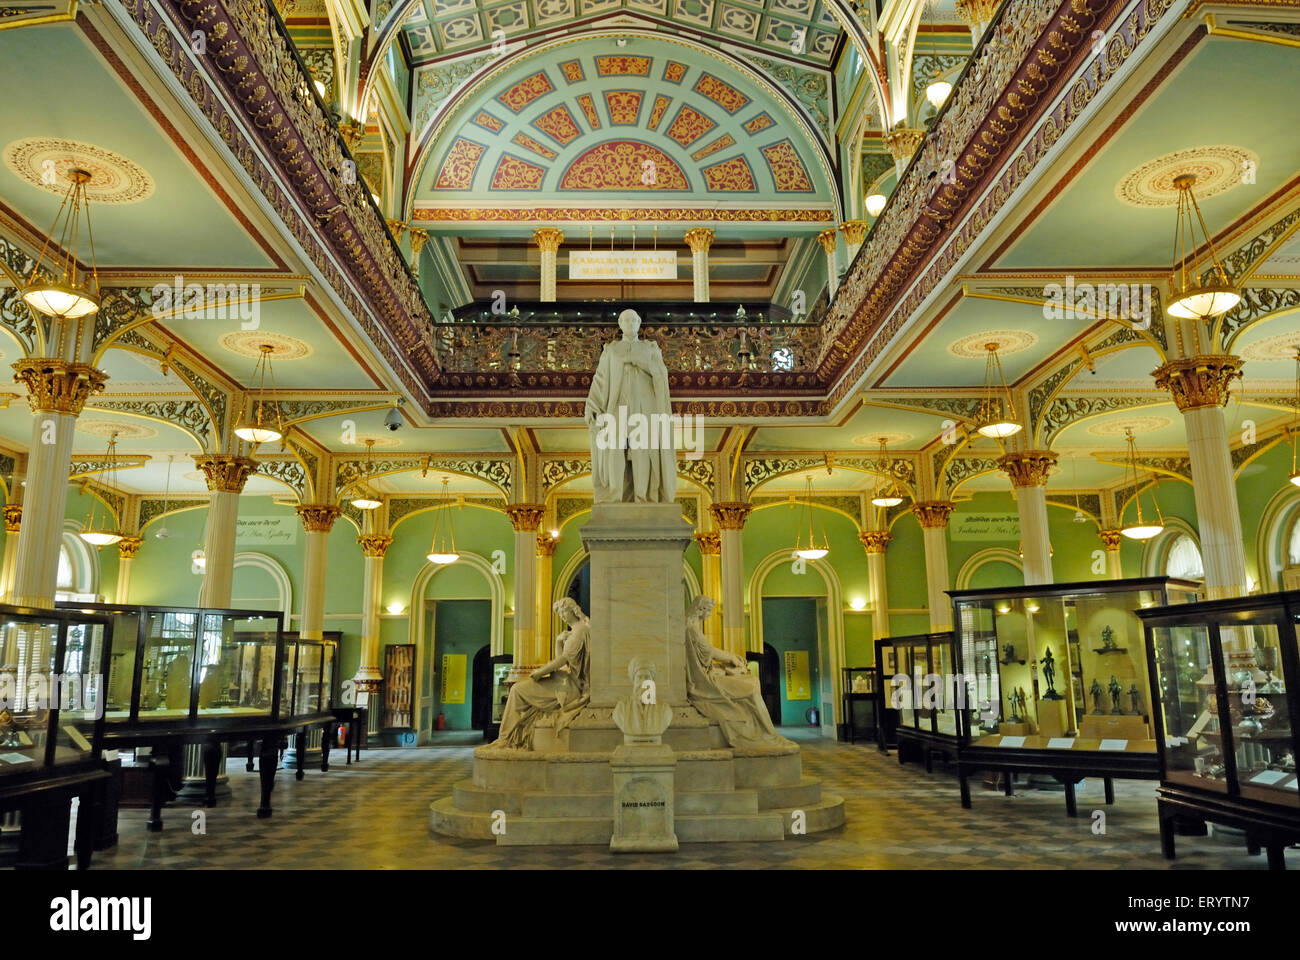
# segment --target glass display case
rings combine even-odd
[[[171,728],[231,728],[328,713],[333,706],[336,645],[332,640],[285,640],[282,629],[282,614],[275,612],[104,604],[60,603],[60,610],[87,610],[109,617],[113,622],[104,711],[110,732],[121,726]]]
[[[112,625],[108,618],[79,612],[40,610],[0,605],[0,791],[9,788],[17,780],[35,780],[78,764],[94,766],[100,758],[106,693],[104,678],[108,670]]]
[[[1295,627],[1300,617],[1300,591],[1138,611],[1145,627],[1156,714],[1155,735],[1160,757],[1161,830],[1167,856],[1173,856],[1173,820],[1209,820],[1245,829],[1257,845],[1269,847],[1271,864],[1281,863],[1280,847],[1300,838],[1300,779],[1296,763],[1300,744],[1293,721],[1300,707],[1295,679],[1300,670]]]
[[[934,754],[955,759],[960,728],[959,715],[967,703],[975,705],[977,696],[974,685],[958,684],[953,664],[954,636],[950,631],[886,638],[876,640],[876,656],[880,669],[877,698],[882,736],[877,740],[884,749],[886,728],[897,743],[899,763],[904,763],[913,756],[919,756],[930,770]]]
[[[980,768],[1002,771],[1009,791],[1015,773],[1049,773],[1065,784],[1067,809],[1074,814],[1074,784],[1089,773],[1104,778],[1109,803],[1114,776],[1153,779],[1159,774],[1152,711],[1152,685],[1140,610],[1196,600],[1199,583],[1164,577],[969,590],[951,591],[955,640],[951,658],[960,681],[987,701],[983,709],[957,711],[961,752],[959,764],[963,804],[969,806],[968,774]]]
[[[844,720],[841,738],[855,744],[859,738],[868,739],[877,737],[876,669],[872,667],[846,667],[842,669],[843,711]]]

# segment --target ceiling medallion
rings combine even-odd
[[[368,436],[358,435],[356,439],[356,443],[363,447],[368,444],[372,444],[375,448],[387,448],[396,447],[401,445],[401,440],[397,438],[389,436]]]
[[[1293,332],[1263,338],[1234,351],[1245,360],[1269,362],[1286,361],[1293,361],[1300,346],[1300,334]]]
[[[158,430],[137,422],[100,419],[87,419],[83,417],[77,420],[75,428],[77,433],[109,438],[115,435],[121,440],[146,439],[158,436]]]
[[[309,344],[294,337],[262,331],[234,331],[221,336],[218,341],[221,347],[240,356],[256,359],[264,355],[263,346],[270,346],[269,356],[276,361],[301,359],[310,356],[313,352]]]
[[[1116,198],[1127,205],[1145,208],[1163,208],[1177,205],[1179,193],[1174,179],[1186,174],[1195,174],[1196,198],[1201,201],[1225,192],[1245,182],[1252,182],[1259,163],[1259,155],[1248,149],[1231,145],[1212,145],[1186,149],[1167,154],[1144,163],[1121,178],[1115,189]]]
[[[4,148],[2,158],[5,165],[24,181],[49,193],[60,195],[67,190],[67,172],[75,168],[84,170],[91,175],[85,186],[85,197],[92,202],[107,204],[128,204],[148,199],[155,191],[155,183],[146,171],[134,162],[114,152],[95,145],[68,139],[49,137],[32,137],[13,141]]]
[[[962,338],[950,344],[947,349],[950,354],[958,357],[970,359],[987,357],[989,343],[996,344],[998,353],[1003,356],[1021,351],[1030,347],[1037,343],[1039,338],[1036,334],[1023,330],[996,330],[983,332]]]
[[[1161,416],[1141,416],[1107,420],[1092,425],[1086,428],[1089,434],[1100,437],[1125,436],[1129,431],[1139,435],[1143,435],[1163,429],[1171,425],[1172,419]]]
[[[856,446],[877,447],[883,441],[888,444],[897,446],[906,443],[914,438],[914,434],[903,432],[888,432],[874,431],[852,438],[851,442]]]

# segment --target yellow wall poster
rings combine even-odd
[[[466,675],[466,655],[460,654],[444,654],[442,658],[442,677],[440,698],[442,704],[465,704]]]
[[[787,700],[811,700],[811,688],[808,651],[800,650],[791,650],[784,653],[785,667],[786,693]]]

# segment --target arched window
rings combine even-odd
[[[1201,553],[1194,539],[1186,533],[1181,533],[1173,541],[1166,554],[1165,565],[1165,574],[1171,577],[1193,580],[1204,580],[1204,568]]]
[[[98,573],[97,554],[92,553],[74,532],[65,531],[60,541],[56,584],[55,599],[59,601],[75,600],[96,601]]]
[[[1300,518],[1292,524],[1287,550],[1287,565],[1290,567],[1300,566]]]

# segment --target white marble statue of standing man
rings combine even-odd
[[[627,308],[617,318],[624,337],[604,346],[583,412],[589,428],[595,502],[632,502],[673,503],[676,491],[676,456],[666,367],[657,343],[637,338],[641,320],[635,311]]]

